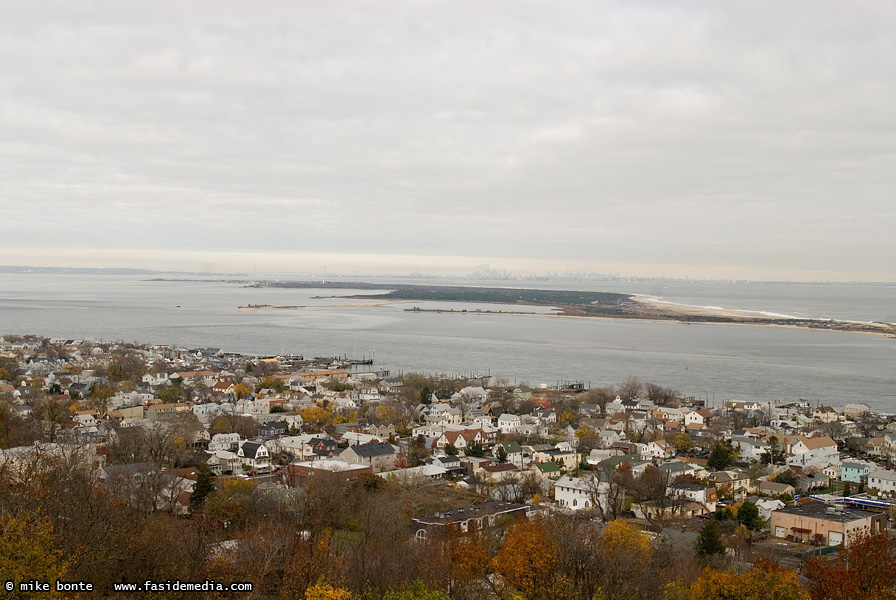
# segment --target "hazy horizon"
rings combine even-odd
[[[127,267],[182,271],[464,275],[482,265],[523,274],[572,271],[647,277],[781,281],[896,281],[896,113],[890,106],[896,91],[896,4],[877,1],[811,3],[599,2],[360,1],[247,4],[235,1],[137,4],[100,1],[31,3],[15,0],[6,4],[0,34],[0,263],[37,266]]]

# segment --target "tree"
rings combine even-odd
[[[307,588],[305,595],[305,600],[358,600],[358,597],[349,590],[343,588],[335,587],[323,581],[319,582]]]
[[[470,443],[467,447],[465,454],[470,457],[484,457],[485,451],[481,443],[475,441]]]
[[[764,526],[757,507],[754,503],[746,501],[738,508],[737,515],[737,520],[749,530],[754,531],[761,529]]]
[[[809,600],[809,595],[795,572],[761,558],[750,571],[741,574],[707,567],[689,587],[677,582],[668,585],[665,590],[665,599],[671,600]]]
[[[773,464],[777,465],[782,464],[786,461],[786,455],[782,446],[776,436],[773,435],[768,438],[769,445],[767,450],[760,455],[760,462],[765,465]]]
[[[896,539],[889,537],[885,532],[877,535],[848,540],[848,545],[839,549],[836,560],[819,557],[814,557],[807,560],[805,574],[809,581],[808,586],[812,599],[841,600],[857,598],[889,599],[896,598]]]
[[[61,552],[54,548],[53,529],[48,519],[36,513],[24,513],[15,517],[4,511],[0,516],[0,580],[7,582],[11,581],[16,583],[33,579],[52,582],[63,578],[68,566],[61,556]],[[7,597],[44,597],[56,598],[62,596],[51,587],[51,592],[19,595],[14,592]]]
[[[851,490],[851,486],[850,482],[845,482],[844,485],[843,491],[842,493],[844,497],[846,497],[850,496],[852,492]]]
[[[735,454],[730,441],[726,440],[725,442],[718,442],[714,445],[707,461],[707,466],[713,470],[723,470],[733,463]]]
[[[692,439],[685,433],[681,433],[674,438],[672,442],[673,446],[678,450],[682,452],[688,452],[694,448],[694,444]]]
[[[645,573],[650,565],[653,552],[649,537],[635,526],[622,519],[618,519],[607,524],[598,540],[597,556],[602,572],[600,576],[601,590],[612,593],[610,597],[622,599],[645,597],[645,586],[652,585]]]
[[[260,385],[262,389],[271,389],[278,393],[286,390],[287,386],[283,379],[278,377],[269,376],[263,379]]]
[[[200,462],[197,468],[197,480],[194,486],[190,499],[190,505],[191,511],[195,511],[204,507],[208,495],[215,489],[212,472],[206,462]]]
[[[671,478],[668,471],[663,471],[652,465],[648,465],[637,480],[633,490],[637,499],[641,504],[642,510],[647,521],[661,530],[670,521],[676,517],[682,507],[681,503],[667,494]]]
[[[383,600],[451,600],[449,596],[444,592],[439,590],[430,590],[421,580],[415,580],[408,589],[401,591],[389,591],[383,596]]]
[[[797,486],[799,480],[797,475],[791,469],[787,469],[782,471],[776,475],[775,480],[776,482],[785,484],[793,486]]]
[[[254,390],[247,385],[242,383],[239,383],[234,386],[234,395],[238,400],[246,397],[252,394]]]
[[[178,386],[171,386],[161,391],[158,395],[159,399],[164,403],[175,403],[182,402],[184,398],[184,389]]]
[[[643,389],[643,385],[637,377],[630,377],[620,386],[618,392],[621,399],[626,400],[633,400],[638,398],[641,396]]]
[[[458,451],[457,447],[453,444],[447,444],[444,448],[445,454],[449,456],[456,456],[458,455]]]
[[[558,551],[556,543],[549,535],[547,522],[539,518],[520,517],[508,528],[501,550],[492,560],[492,566],[499,579],[502,588],[510,593],[519,592],[528,600],[551,597],[551,589],[558,562]]]
[[[575,437],[580,440],[587,438],[592,437],[596,435],[595,429],[586,423],[583,423],[575,432]]]
[[[489,541],[481,528],[473,527],[467,532],[462,532],[457,524],[446,527],[446,533],[442,547],[441,554],[447,567],[448,590],[450,594],[463,598],[469,593],[480,589],[489,577]]]
[[[725,553],[725,546],[718,523],[715,519],[710,519],[705,522],[695,543],[695,551],[699,557],[711,557],[711,556]]]
[[[508,455],[506,450],[503,445],[499,445],[495,453],[495,459],[498,464],[503,464],[507,462]]]

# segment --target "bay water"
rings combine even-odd
[[[728,399],[770,402],[801,399],[836,406],[859,401],[883,413],[896,413],[896,339],[864,334],[767,327],[551,317],[549,307],[524,307],[535,315],[479,314],[459,312],[465,309],[520,310],[517,306],[408,302],[374,305],[371,301],[327,298],[351,294],[351,290],[259,288],[218,280],[155,281],[139,276],[0,273],[0,333],[220,348],[250,354],[294,353],[309,356],[373,356],[376,367],[398,372],[485,374],[535,386],[578,380],[594,387],[621,383],[631,375],[719,405]],[[610,291],[648,295],[672,303],[804,317],[896,323],[896,285],[846,284],[665,283],[624,281],[502,282],[466,282],[476,285]],[[237,311],[238,305],[302,305],[302,309]],[[410,312],[411,307],[453,309],[454,313]]]

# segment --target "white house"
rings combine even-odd
[[[868,479],[867,488],[873,493],[880,496],[892,496],[896,495],[896,471],[884,469],[869,472]]]
[[[807,464],[813,461],[823,463],[839,463],[839,451],[836,442],[828,436],[813,437],[811,438],[804,436],[798,435],[793,437],[787,445],[787,451],[790,456],[794,457],[802,455],[798,464]]]
[[[564,474],[554,485],[555,499],[558,505],[562,508],[574,510],[585,510],[594,509],[595,495],[599,503],[601,495],[607,495],[607,485],[591,476],[574,478]]]
[[[251,468],[262,468],[270,466],[270,454],[268,450],[262,443],[256,442],[247,442],[241,444],[237,453],[243,464]]]
[[[656,441],[652,441],[647,444],[646,450],[648,455],[652,458],[668,459],[675,456],[675,449],[670,444],[663,440],[658,440]]]
[[[684,415],[684,421],[685,427],[692,425],[697,425],[704,427],[708,424],[713,414],[704,409],[692,411]]]
[[[208,451],[211,452],[215,452],[220,450],[229,451],[233,448],[237,447],[241,436],[237,433],[218,433],[213,436],[209,442]]]
[[[521,419],[519,415],[505,413],[500,415],[497,422],[497,426],[502,433],[509,433],[515,431],[521,424]]]

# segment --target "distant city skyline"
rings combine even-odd
[[[12,0],[0,27],[0,264],[229,272],[306,272],[462,275],[481,265],[522,274],[568,271],[620,273],[635,277],[809,281],[896,281],[896,114],[890,106],[896,93],[896,5],[882,1],[793,3],[617,2],[368,2],[253,4],[232,1],[146,4]]]

